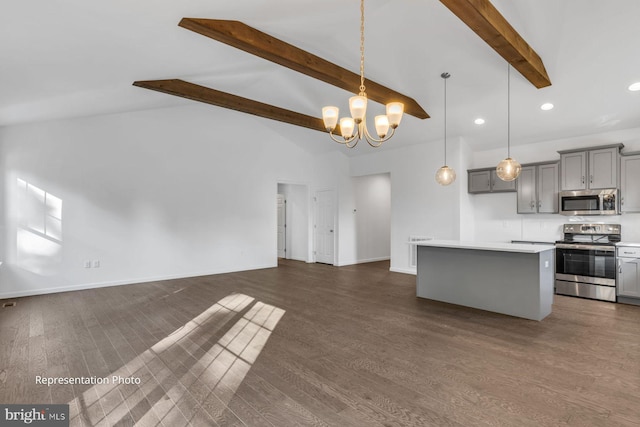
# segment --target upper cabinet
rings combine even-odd
[[[468,170],[468,193],[511,192],[516,191],[516,182],[514,181],[507,182],[502,180],[497,176],[495,168],[484,168],[482,169],[478,169]]]
[[[621,156],[621,184],[620,188],[621,192],[620,196],[621,212],[625,213],[636,212],[640,212],[640,153]]]
[[[559,151],[561,156],[560,167],[560,190],[574,190],[618,188],[618,166],[620,154],[620,150],[623,146],[623,143],[609,146],[596,148],[588,150],[575,150]]]
[[[586,189],[587,187],[586,179],[587,173],[587,152],[578,152],[561,154],[561,182],[560,186],[562,190],[571,190]]]
[[[521,173],[517,180],[517,212],[521,214],[536,213],[558,213],[558,162],[552,162],[543,164],[523,165]]]

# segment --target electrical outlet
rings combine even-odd
[[[93,263],[93,268],[100,268],[100,261],[98,260],[94,260]]]
[[[90,260],[85,260],[84,263],[84,268],[91,268],[92,264]]]

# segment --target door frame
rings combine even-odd
[[[304,233],[306,236],[306,253],[303,260],[300,256],[294,258],[293,249],[294,243],[291,241],[297,236],[301,236],[303,232],[295,233],[287,223],[286,237],[287,241],[285,245],[287,249],[286,255],[286,259],[294,259],[303,261],[307,263],[315,263],[314,254],[314,239],[315,235],[313,227],[314,225],[314,217],[313,215],[315,207],[312,202],[310,184],[303,182],[280,179],[276,180],[275,191],[276,195],[281,194],[280,190],[280,186],[295,186],[302,187],[306,204],[306,209],[304,212],[304,219],[306,222],[306,228]],[[285,205],[287,221],[289,223],[291,205],[288,195],[284,194],[287,203]],[[277,218],[275,218],[274,231],[275,240],[277,238]],[[276,243],[276,261],[277,259],[277,240]]]

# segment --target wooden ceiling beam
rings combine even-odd
[[[221,20],[194,18],[184,18],[180,21],[179,26],[286,67],[351,92],[358,94],[360,85],[360,75],[352,72],[335,64],[238,21]],[[414,99],[367,79],[365,82],[368,99],[384,104],[396,101],[404,103],[405,113],[421,119],[429,118],[428,114]]]
[[[295,125],[319,131],[326,132],[322,119],[310,116],[253,100],[184,81],[179,79],[136,81],[132,85],[144,88],[192,100],[230,109],[254,115]],[[340,129],[335,129],[338,134]]]
[[[537,88],[550,86],[551,82],[543,63],[540,57],[499,12],[489,0],[439,0],[486,42],[490,46]]]

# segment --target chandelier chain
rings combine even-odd
[[[365,40],[364,35],[365,26],[364,19],[364,0],[361,0],[360,9],[361,14],[360,31],[360,54],[361,52],[360,61],[360,91],[359,96],[366,96],[365,90],[364,79],[364,44]]]

